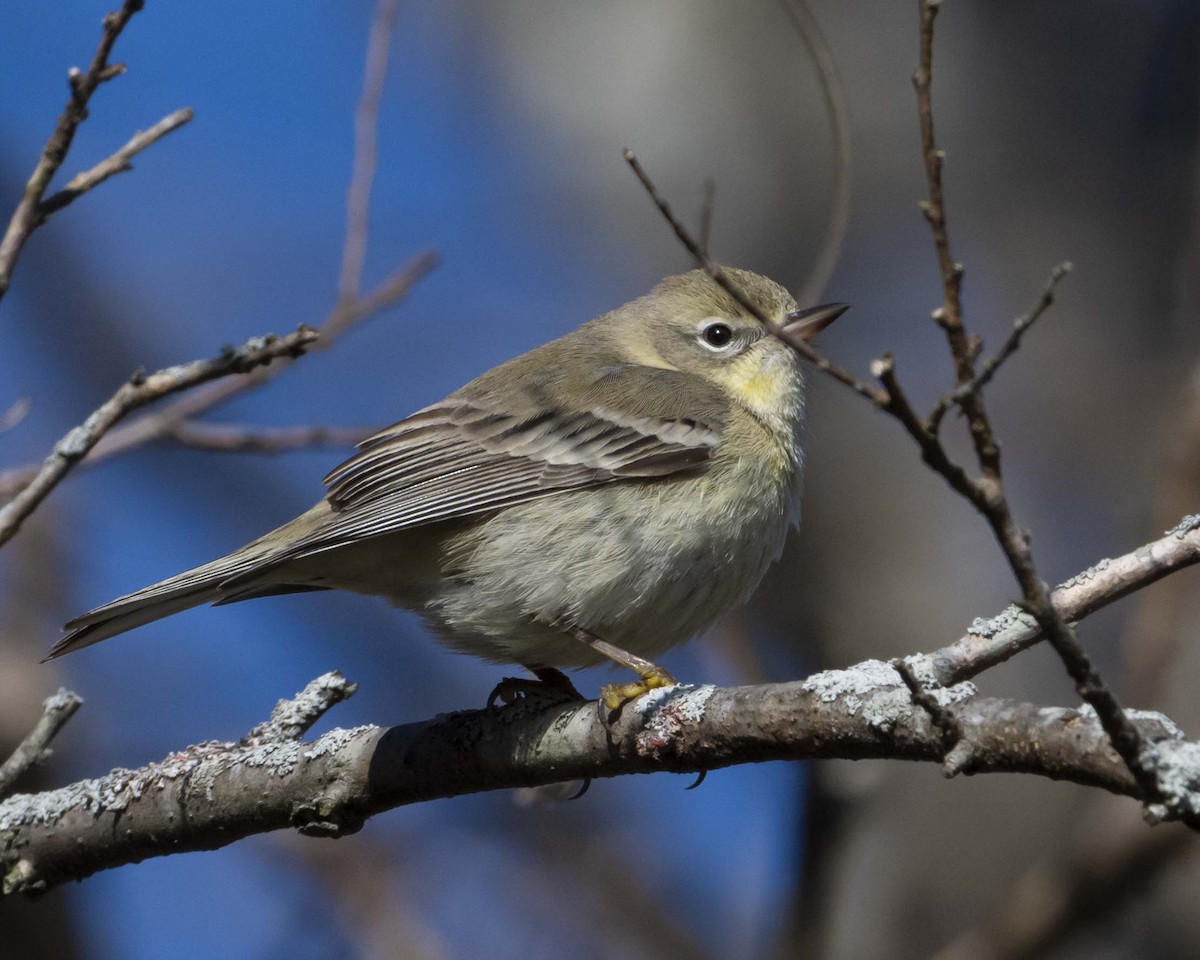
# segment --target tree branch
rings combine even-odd
[[[69,472],[100,440],[115,424],[130,412],[168,394],[179,392],[228,375],[246,373],[265,366],[279,358],[297,358],[320,336],[313,328],[302,326],[295,332],[283,337],[272,335],[254,338],[237,348],[228,348],[218,357],[164,369],[148,376],[137,373],[83,423],[61,439],[33,477],[10,502],[0,509],[0,546],[6,543],[19,529],[23,522]]]
[[[88,104],[96,89],[104,82],[122,74],[126,70],[123,64],[110,65],[108,60],[116,41],[131,18],[143,8],[144,0],[124,0],[120,11],[105,15],[101,39],[95,55],[86,72],[73,68],[68,73],[70,96],[53,133],[44,146],[38,161],[0,243],[0,300],[10,287],[12,273],[27,240],[45,218],[41,209],[42,199],[51,181],[65,159],[80,124],[87,118]]]
[[[37,226],[41,225],[54,213],[71,203],[80,196],[115,175],[132,170],[132,158],[194,118],[194,110],[190,107],[185,107],[170,114],[145,131],[139,131],[122,147],[99,164],[77,175],[61,190],[42,201],[38,207]]]
[[[913,701],[900,676],[887,663],[868,661],[847,670],[829,671],[798,682],[734,688],[680,686],[656,691],[630,705],[609,734],[592,703],[574,703],[536,711],[523,702],[496,712],[466,711],[385,729],[377,726],[337,729],[305,745],[292,739],[305,724],[267,724],[282,737],[196,745],[136,771],[124,770],[38,795],[17,795],[0,804],[0,867],[6,892],[34,893],[99,870],[163,854],[220,847],[251,834],[292,826],[309,835],[338,836],[356,831],[368,817],[397,806],[483,791],[656,771],[695,772],[750,762],[816,758],[942,760],[942,732]],[[973,750],[969,772],[1026,772],[1140,797],[1140,791],[1121,760],[1107,746],[1103,729],[1086,713],[978,696],[966,683],[937,695],[956,704],[956,717]],[[1147,739],[1191,749],[1172,722],[1155,713],[1132,716]],[[315,682],[311,687],[338,686],[340,679],[330,675]],[[307,718],[331,704],[319,699],[316,709],[297,708]],[[293,703],[277,706],[274,717],[292,713]],[[1191,784],[1200,778],[1199,765],[1187,769]]]

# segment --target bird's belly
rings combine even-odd
[[[723,503],[701,502],[713,492],[694,477],[649,484],[619,484],[559,495],[511,508],[447,538],[443,577],[420,611],[443,641],[457,649],[497,661],[566,667],[589,665],[602,659],[563,630],[575,625],[641,656],[652,657],[699,632],[750,595],[781,550],[786,531],[787,499],[783,490],[757,488],[764,496],[748,497],[745,487],[725,487],[739,492]]]

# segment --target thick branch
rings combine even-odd
[[[125,68],[122,64],[110,65],[108,60],[116,41],[132,16],[143,8],[144,0],[125,0],[120,10],[105,16],[101,39],[95,55],[86,72],[73,68],[69,72],[70,96],[53,133],[44,146],[37,164],[26,185],[24,193],[12,216],[0,245],[0,299],[7,292],[16,263],[27,240],[43,219],[41,208],[42,199],[51,181],[65,159],[79,125],[86,119],[89,101],[100,84],[122,74]]]
[[[130,412],[163,396],[185,390],[231,374],[242,374],[262,367],[281,357],[295,358],[303,354],[307,346],[316,340],[319,334],[311,328],[303,326],[283,338],[272,335],[254,338],[237,348],[228,348],[218,357],[164,369],[150,375],[136,374],[82,424],[61,439],[36,474],[13,499],[0,510],[0,547],[18,531],[23,522],[65,476],[77,462],[85,456],[115,424]]]
[[[14,796],[0,805],[0,860],[5,892],[35,892],[103,869],[167,853],[216,848],[251,834],[292,826],[312,835],[336,836],[356,831],[366,818],[396,806],[476,792],[637,773],[702,771],[748,762],[825,757],[941,760],[942,736],[890,665],[871,660],[849,670],[827,672],[800,682],[736,688],[676,687],[654,692],[629,706],[610,735],[600,723],[594,703],[574,703],[539,711],[521,703],[498,712],[468,711],[386,729],[374,726],[334,730],[306,745],[287,739],[256,743],[204,743],[137,771],[122,770],[45,794]],[[969,683],[940,694],[957,704],[956,717],[973,748],[970,772],[1027,772],[1137,796],[1139,790],[1093,718],[1075,711],[975,696]],[[1143,714],[1135,720],[1149,739],[1183,743],[1176,727],[1160,715]]]

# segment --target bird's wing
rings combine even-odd
[[[325,523],[286,551],[289,557],[302,556],[415,526],[487,513],[559,492],[635,478],[656,478],[699,467],[711,456],[720,439],[727,405],[717,388],[687,376],[673,371],[626,364],[608,366],[582,390],[564,390],[562,384],[495,396],[489,391],[456,394],[415,414],[361,443],[359,452],[326,476],[327,498],[333,509]],[[698,409],[694,416],[684,416],[684,403]],[[623,413],[613,412],[610,402],[619,400]]]

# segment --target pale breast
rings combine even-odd
[[[798,458],[789,451],[754,446],[750,452],[731,450],[698,475],[623,483],[569,493],[514,507],[456,534],[447,544],[444,579],[422,611],[432,627],[451,646],[492,660],[561,666],[587,665],[598,660],[587,647],[563,634],[562,625],[578,625],[630,651],[650,658],[707,628],[717,618],[747,600],[782,549],[796,489]]]

